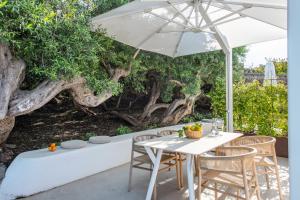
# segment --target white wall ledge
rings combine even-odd
[[[136,135],[149,134],[156,134],[162,130],[179,130],[186,124],[179,125],[147,130],[119,136],[112,137],[111,143],[101,144],[88,144],[86,148],[71,150],[65,150],[60,148],[55,152],[50,152],[46,149],[44,149],[26,152],[19,154],[6,171],[5,177],[2,182],[0,189],[0,200],[10,200],[19,197],[25,197],[63,185],[86,177],[124,164],[130,161],[131,145],[132,137]]]

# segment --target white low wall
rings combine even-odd
[[[125,135],[112,137],[112,142],[105,144],[89,144],[85,148],[73,150],[66,150],[58,148],[57,152],[50,152],[46,149],[31,151],[23,153],[17,156],[7,170],[0,188],[0,200],[10,200],[15,198],[28,196],[57,187],[71,182],[124,164],[130,161],[131,147],[131,140],[133,136],[145,134],[156,134],[162,130],[180,130],[185,125],[176,125],[167,127],[148,130]]]

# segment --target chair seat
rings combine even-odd
[[[274,161],[267,157],[257,156],[255,158],[256,166],[275,166],[275,165]]]
[[[214,171],[208,171],[202,174],[204,180],[206,180],[216,182],[223,184],[230,185],[239,188],[244,188],[243,176],[238,174],[231,174]],[[251,178],[252,177],[248,176],[247,177],[248,184],[250,184],[251,180]]]
[[[139,162],[146,163],[152,163],[152,162],[150,158],[148,155],[140,155],[142,156],[135,157],[134,160]],[[174,159],[174,155],[164,154],[163,154],[161,158],[161,163],[167,162],[172,160]]]

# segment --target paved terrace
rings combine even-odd
[[[133,184],[133,188],[131,192],[127,192],[128,173],[129,165],[127,164],[83,179],[33,196],[25,198],[25,200],[141,200],[145,198],[147,188],[150,176],[149,172],[137,169],[134,169]],[[174,171],[160,173],[158,179],[158,200],[176,200],[187,199],[188,195],[187,189],[186,187],[180,191],[176,190],[176,183],[175,172]],[[288,160],[284,158],[279,158],[281,182],[285,199],[289,199],[289,183]],[[263,178],[260,179],[262,199],[271,200],[279,199],[276,190],[276,184],[275,177],[271,177],[271,189],[267,190]],[[207,200],[214,199],[214,195],[209,192],[206,189],[202,195],[202,199]],[[231,199],[230,197],[225,199]]]

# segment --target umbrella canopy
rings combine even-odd
[[[136,48],[154,52],[173,57],[175,57],[222,49],[226,55],[226,92],[227,130],[233,132],[233,97],[232,74],[232,48],[255,43],[283,38],[286,37],[287,21],[287,0],[136,0],[132,2],[101,15],[92,18],[91,23],[92,29],[105,28],[108,35],[121,42]]]
[[[265,67],[264,80],[264,85],[277,85],[277,79],[275,67],[272,61],[268,61]]]
[[[128,45],[141,49],[158,53],[174,57],[222,49],[227,49],[264,41],[279,39],[286,37],[287,21],[287,4],[286,0],[168,0],[156,0],[148,1],[134,1],[102,15],[95,17],[91,20],[92,27],[96,29],[100,27],[106,29],[108,34],[117,40]]]

